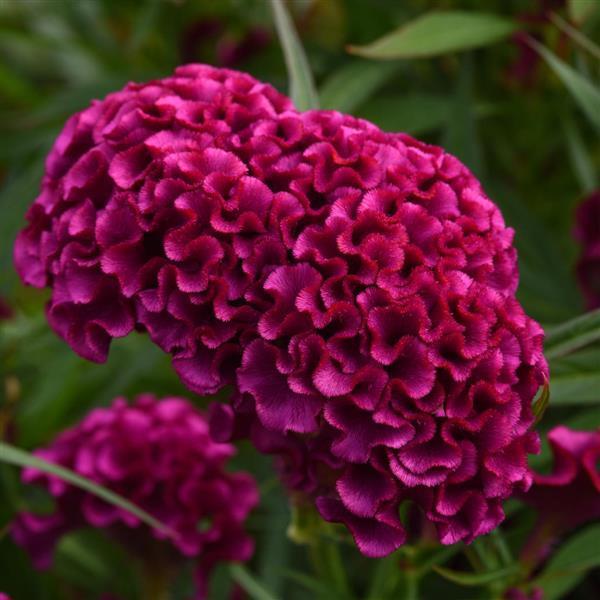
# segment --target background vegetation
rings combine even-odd
[[[557,330],[549,343],[552,371],[550,406],[541,424],[542,431],[560,422],[584,429],[600,426],[600,320],[593,314],[575,330],[569,321],[585,310],[573,271],[579,248],[573,238],[574,208],[595,187],[600,157],[600,49],[594,42],[600,31],[600,0],[513,0],[299,0],[289,5],[316,83],[319,104],[368,118],[386,130],[401,130],[446,147],[473,170],[516,231],[521,273],[520,298],[528,313],[549,328],[568,321],[567,329]],[[267,0],[0,0],[0,295],[13,312],[0,328],[0,437],[27,450],[40,445],[95,406],[104,405],[117,395],[148,391],[189,396],[171,370],[168,359],[144,337],[131,336],[115,344],[107,365],[93,365],[79,358],[49,330],[43,314],[44,294],[21,286],[12,266],[12,245],[27,207],[36,196],[47,150],[69,115],[129,81],[165,76],[183,62],[202,62],[242,69],[286,92],[288,73]],[[356,550],[326,537],[323,547],[342,551],[341,564],[331,551],[311,562],[311,548],[293,543],[286,534],[291,515],[268,460],[244,444],[234,463],[258,475],[263,499],[249,526],[258,543],[255,557],[245,569],[220,569],[210,598],[226,598],[234,578],[256,599],[348,598],[350,588],[356,598],[491,598],[519,571],[514,558],[534,516],[520,505],[509,503],[510,519],[498,534],[477,541],[473,550],[485,559],[479,572],[470,565],[460,547],[407,547],[380,562],[361,557]],[[35,573],[27,556],[5,534],[12,515],[23,508],[44,510],[46,499],[20,485],[15,468],[0,464],[0,588],[18,600],[96,598],[108,591],[132,599],[140,596],[136,566],[97,532],[83,532],[64,539],[51,572]],[[572,534],[535,581],[550,598],[594,599],[600,597],[598,523]],[[457,44],[435,47],[453,27],[447,15],[414,39],[397,38],[390,44],[368,44],[432,10],[481,11],[509,20],[468,27]],[[302,102],[314,102],[300,66],[294,94]],[[175,598],[185,598],[190,579],[183,573]],[[535,467],[548,468],[548,449],[532,461]]]

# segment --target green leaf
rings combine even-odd
[[[600,309],[598,309],[584,314],[568,321],[547,331],[545,343],[545,355],[550,360],[570,354],[579,349],[596,341],[600,340]]]
[[[290,83],[290,96],[299,111],[319,108],[319,101],[313,78],[308,61],[290,16],[282,0],[270,0],[276,28],[283,51]]]
[[[596,170],[585,146],[580,132],[573,119],[567,118],[564,122],[564,127],[566,144],[573,170],[579,183],[582,192],[587,194],[594,190],[597,186]]]
[[[569,65],[561,60],[545,47],[532,38],[528,38],[528,42],[539,54],[562,82],[591,122],[595,126],[600,130],[600,90],[592,83],[587,79],[581,75]]]
[[[565,405],[591,404],[600,402],[600,372],[594,373],[576,373],[558,376],[551,376],[550,386],[553,406]]]
[[[445,125],[449,112],[449,101],[447,96],[419,93],[411,93],[401,96],[376,96],[361,108],[357,115],[371,121],[386,131],[401,131],[415,135],[439,129]]]
[[[533,583],[531,587],[541,587],[544,591],[544,600],[552,600],[565,597],[568,591],[574,587],[582,578],[588,570],[600,566],[600,552],[598,552],[598,540],[600,540],[600,523],[586,528],[569,539],[560,547],[552,557],[543,571]]]
[[[230,573],[232,577],[248,594],[253,600],[277,600],[277,598],[268,591],[245,567],[239,564],[235,564],[230,567]]]
[[[171,536],[177,535],[166,526],[131,502],[117,494],[61,466],[56,465],[33,455],[23,450],[6,443],[0,441],[0,461],[9,464],[20,467],[30,467],[59,478],[96,496],[101,499],[130,513],[149,526]]]
[[[499,569],[479,573],[469,572],[462,572],[449,569],[444,567],[434,566],[433,570],[441,576],[448,580],[463,586],[482,586],[500,580],[505,579],[515,574],[519,569],[518,563],[513,565]]]
[[[446,150],[460,158],[477,176],[482,177],[484,168],[483,161],[483,154],[477,130],[473,107],[473,96],[472,92],[474,71],[472,57],[466,56],[462,62],[460,73],[454,94],[449,103],[446,125],[442,144]]]
[[[533,415],[535,416],[535,424],[537,425],[542,419],[548,407],[550,398],[550,389],[547,383],[542,387],[542,390],[538,398],[534,402],[532,408]]]
[[[600,48],[589,38],[578,29],[571,25],[557,14],[553,13],[550,13],[550,18],[553,23],[577,45],[595,58],[600,60]]]
[[[346,64],[331,75],[323,84],[320,89],[321,106],[326,109],[333,109],[348,113],[352,112],[367,100],[399,70],[400,65],[395,63],[374,63],[362,60],[357,60]]]
[[[348,52],[373,59],[401,59],[440,56],[447,53],[466,50],[491,44],[507,37],[515,30],[515,23],[492,14],[458,11],[437,11],[426,14],[373,42],[364,46],[349,46]]]
[[[600,6],[596,0],[568,0],[567,9],[568,7],[568,13],[571,20],[578,24],[582,23],[590,17],[598,8]]]

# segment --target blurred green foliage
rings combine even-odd
[[[598,0],[350,0],[298,0],[289,6],[316,83],[321,107],[346,111],[369,119],[387,130],[401,130],[447,147],[474,171],[515,230],[521,270],[520,300],[531,315],[550,327],[576,317],[584,309],[572,269],[579,251],[571,235],[575,205],[598,184],[600,109],[600,10]],[[49,330],[43,315],[44,293],[22,288],[12,266],[12,244],[39,186],[45,155],[67,116],[129,81],[165,76],[183,62],[203,62],[243,69],[285,91],[289,83],[268,0],[0,0],[0,295],[12,307],[15,317],[0,324],[0,436],[26,449],[42,444],[93,406],[105,404],[118,395],[131,396],[141,391],[187,395],[163,354],[142,336],[131,336],[114,344],[108,364],[95,366],[79,358]],[[235,580],[254,598],[367,598],[371,600],[448,597],[459,600],[496,597],[499,581],[519,581],[514,559],[532,515],[519,506],[498,537],[488,536],[469,550],[485,568],[475,573],[459,547],[410,546],[379,562],[362,558],[334,529],[319,533],[321,543],[306,547],[293,544],[285,534],[292,515],[268,460],[243,443],[234,463],[255,473],[261,483],[262,501],[249,526],[257,541],[257,553],[249,566],[219,569],[210,598],[226,598]],[[97,532],[83,532],[62,541],[54,569],[35,574],[26,556],[10,542],[5,530],[14,512],[39,502],[19,484],[16,470],[0,463],[0,586],[17,600],[97,598],[107,590],[128,599],[141,598],[138,567]],[[465,52],[445,52],[424,59],[369,60],[348,54],[347,46],[365,46],[432,10],[479,11],[488,13],[535,37],[526,50],[500,32],[496,44]],[[551,400],[541,428],[562,422],[586,429],[600,425],[600,352],[597,339],[586,327],[582,350],[552,359]],[[575,534],[548,564],[538,580],[550,598],[595,599],[600,597],[596,525]],[[173,596],[189,597],[190,576],[183,574]],[[535,20],[544,6],[553,9],[557,16]],[[547,447],[533,464],[548,467]],[[576,324],[569,335],[579,335]]]

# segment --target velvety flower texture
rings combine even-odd
[[[554,466],[551,474],[534,473],[532,488],[522,497],[526,502],[534,507],[539,514],[539,520],[547,534],[559,535],[573,529],[584,522],[600,518],[600,428],[594,431],[576,431],[564,426],[557,426],[548,433],[548,440],[554,456]]]
[[[229,384],[235,389],[230,403],[212,407],[212,432],[218,440],[249,436],[261,451],[276,454],[287,486],[315,499],[322,517],[347,524],[364,554],[380,557],[400,546],[407,536],[398,516],[399,503],[412,499],[436,525],[442,542],[468,541],[493,529],[503,518],[501,500],[531,484],[525,456],[538,448],[530,402],[547,375],[540,327],[526,316],[514,296],[518,278],[512,231],[471,173],[455,157],[403,134],[386,134],[370,123],[332,111],[297,112],[286,98],[245,74],[190,64],[164,80],[129,86],[70,119],[49,156],[41,194],[28,212],[29,225],[18,238],[15,251],[16,265],[26,283],[53,288],[47,315],[52,326],[78,353],[93,360],[104,360],[111,339],[140,329],[173,358],[174,367],[189,389],[208,395]]]
[[[151,395],[143,394],[130,405],[122,397],[115,400],[111,407],[94,409],[77,425],[61,434],[46,448],[36,451],[36,455],[50,462],[64,466],[120,494],[151,514],[170,528],[175,534],[167,539],[167,534],[141,524],[135,516],[92,495],[32,468],[23,469],[23,480],[27,483],[41,485],[54,497],[56,506],[51,514],[20,513],[12,527],[14,541],[25,548],[38,568],[46,568],[51,564],[53,550],[60,537],[72,530],[90,526],[105,529],[142,559],[146,556],[155,559],[159,553],[167,563],[177,563],[187,558],[197,559],[198,598],[205,598],[207,578],[214,565],[221,561],[244,561],[253,554],[253,540],[244,532],[243,524],[250,511],[258,503],[258,492],[252,476],[241,472],[227,473],[224,466],[235,451],[232,445],[212,442],[205,417],[184,399],[172,397],[158,401]]]
[[[589,309],[600,308],[600,189],[591,194],[578,206],[576,214],[576,224],[574,233],[576,238],[582,245],[582,250],[576,268],[579,283]]]

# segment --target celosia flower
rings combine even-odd
[[[167,563],[180,562],[187,558],[197,559],[196,571],[200,597],[204,597],[208,575],[215,564],[222,561],[240,561],[248,559],[253,551],[253,540],[244,532],[243,523],[251,509],[257,504],[258,496],[254,480],[246,473],[225,471],[225,464],[235,451],[230,444],[215,443],[210,438],[206,418],[182,398],[166,398],[160,401],[148,394],[139,396],[131,406],[123,399],[117,399],[110,408],[95,409],[77,425],[59,435],[50,446],[36,452],[37,456],[68,468],[121,495],[156,517],[175,534],[170,537],[160,530],[150,530],[130,513],[60,480],[32,468],[23,470],[23,480],[28,483],[42,485],[54,497],[56,506],[51,514],[22,513],[16,519],[12,531],[15,542],[26,549],[38,568],[48,568],[56,542],[67,532],[87,526],[105,529],[140,557],[161,555]]]
[[[592,309],[600,307],[600,190],[591,194],[578,206],[576,214],[576,224],[574,234],[576,238],[582,245],[582,251],[576,269],[578,280],[586,301],[588,308]]]
[[[147,331],[154,342],[173,356],[173,365],[188,388],[207,395],[231,383],[236,389],[230,404],[214,407],[212,430],[219,440],[248,435],[261,451],[276,454],[287,485],[315,498],[322,516],[349,526],[363,554],[381,556],[403,544],[406,534],[397,514],[400,502],[411,499],[437,527],[442,542],[468,541],[493,529],[503,519],[502,500],[531,484],[525,456],[538,448],[530,402],[547,375],[540,327],[526,316],[514,296],[518,281],[513,233],[472,174],[452,155],[403,134],[386,134],[368,122],[331,111],[296,112],[284,96],[240,73],[188,65],[164,80],[129,87],[71,118],[50,154],[41,194],[28,213],[29,225],[16,242],[16,268],[28,284],[53,288],[47,315],[52,326],[81,356],[103,361],[111,339],[136,329]]]
[[[594,431],[574,431],[565,426],[557,426],[548,433],[548,440],[554,456],[554,466],[551,474],[534,473],[532,487],[522,498],[535,508],[546,531],[558,535],[570,530],[587,521],[600,518],[600,473],[597,466],[600,462],[600,428]]]
[[[11,600],[10,598],[7,594],[0,592],[0,600]]]

